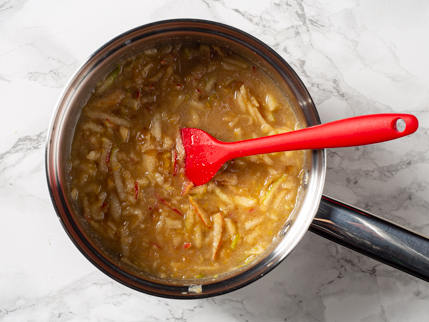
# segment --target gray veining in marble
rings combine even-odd
[[[0,145],[0,220],[0,321],[376,321],[426,321],[429,314],[429,287],[427,283],[309,233],[303,239],[289,257],[271,273],[251,285],[229,294],[210,299],[190,301],[166,300],[138,293],[117,283],[96,270],[71,243],[57,219],[48,194],[44,169],[44,141],[55,104],[67,81],[82,62],[103,43],[126,30],[153,21],[174,18],[199,18],[223,22],[244,30],[270,45],[293,67],[308,88],[324,122],[361,114],[399,112],[412,113],[419,118],[420,128],[414,135],[397,141],[356,148],[334,149],[328,151],[328,166],[325,193],[423,234],[429,237],[429,136],[429,2],[422,0],[401,1],[337,0],[277,0],[267,1],[231,0],[135,1],[30,0],[0,0],[0,107],[4,115],[0,119],[1,140]]]

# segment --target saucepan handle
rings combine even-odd
[[[327,196],[323,196],[317,213],[309,229],[310,231],[337,243],[381,262],[396,268],[421,279],[429,282],[429,239],[416,233],[406,229],[400,226],[354,207],[343,203]]]

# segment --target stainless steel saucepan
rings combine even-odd
[[[81,253],[100,270],[119,282],[136,290],[161,297],[176,298],[202,298],[223,294],[244,286],[258,279],[276,267],[292,250],[308,230],[429,282],[429,239],[375,216],[331,198],[322,195],[325,178],[326,150],[306,151],[306,166],[305,189],[299,206],[294,213],[293,219],[285,224],[281,235],[259,261],[214,280],[207,279],[182,281],[153,278],[123,266],[112,256],[105,252],[91,235],[71,199],[68,181],[68,163],[74,130],[81,111],[97,81],[114,68],[118,62],[152,46],[189,42],[202,42],[223,46],[245,57],[267,73],[278,85],[301,108],[294,112],[301,123],[311,127],[320,123],[316,108],[306,88],[293,70],[277,53],[257,39],[239,30],[219,23],[198,20],[180,19],[152,23],[129,31],[115,38],[96,51],[75,73],[62,93],[51,121],[46,144],[46,169],[48,184],[52,201],[63,227]]]

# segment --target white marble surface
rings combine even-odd
[[[323,122],[361,114],[384,112],[407,112],[415,114],[420,119],[420,128],[416,134],[401,140],[360,148],[329,150],[325,193],[429,236],[429,137],[429,2],[425,0],[393,1],[374,0],[236,1],[219,0],[93,1],[0,0],[0,134],[0,321],[310,321],[427,321],[429,314],[429,284],[308,233],[289,257],[271,273],[250,286],[232,293],[210,299],[187,301],[167,300],[140,294],[117,283],[98,271],[79,252],[68,238],[56,217],[47,189],[44,165],[44,142],[51,114],[62,89],[71,75],[90,54],[111,38],[131,28],[154,21],[182,17],[202,18],[230,24],[254,35],[274,48],[291,64],[307,86],[318,107]]]

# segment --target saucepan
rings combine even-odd
[[[308,230],[425,280],[429,280],[429,241],[424,237],[332,198],[322,195],[326,170],[326,150],[307,150],[303,195],[291,221],[285,222],[280,236],[258,261],[215,280],[204,280],[186,281],[155,279],[118,264],[117,260],[95,242],[72,200],[69,185],[69,160],[73,134],[78,118],[96,83],[122,60],[153,46],[182,42],[201,42],[219,45],[245,57],[271,77],[282,91],[286,92],[299,108],[295,113],[300,123],[307,127],[321,124],[314,102],[303,83],[289,65],[272,49],[252,36],[232,27],[214,22],[189,19],[180,19],[156,22],[133,29],[113,39],[96,51],[74,74],[61,95],[51,121],[46,144],[46,171],[49,190],[54,207],[62,225],[72,241],[85,257],[101,271],[122,284],[139,291],[162,297],[184,299],[211,297],[233,291],[257,280],[275,268],[293,249]]]

